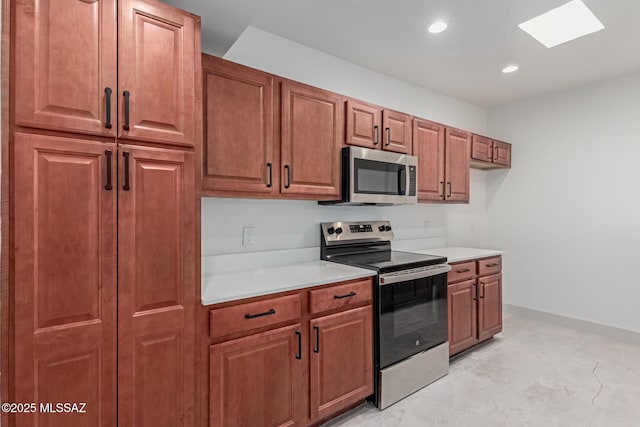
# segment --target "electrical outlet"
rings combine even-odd
[[[243,237],[242,242],[243,246],[252,246],[253,244],[253,239],[254,227],[252,226],[244,226],[243,229]]]
[[[429,221],[425,221],[424,224],[424,234],[427,235],[429,234],[430,230],[430,223]]]

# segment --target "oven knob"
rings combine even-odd
[[[384,225],[380,225],[378,228],[379,231],[381,232],[385,231],[385,227]]]
[[[335,233],[338,235],[342,233],[343,229],[340,227],[339,227],[335,229]]]
[[[335,231],[334,227],[330,227],[327,229],[327,233],[330,235],[334,234],[335,232]]]
[[[391,226],[388,225],[384,227],[386,232],[391,231]]]

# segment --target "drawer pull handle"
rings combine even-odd
[[[276,313],[275,309],[270,309],[269,311],[256,314],[246,314],[245,317],[247,319],[251,319],[260,317],[265,316],[272,315]]]
[[[297,337],[298,345],[298,350],[295,358],[299,360],[302,359],[302,334],[300,331],[296,331],[295,333]]]
[[[487,264],[486,267],[495,267],[501,265],[498,263],[490,263],[492,264]]]
[[[352,291],[348,294],[342,295],[334,295],[334,299],[340,299],[347,298],[351,297],[356,296],[356,292]]]
[[[465,273],[470,271],[471,270],[467,268],[467,269],[456,270],[456,273]]]

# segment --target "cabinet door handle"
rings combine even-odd
[[[272,163],[267,163],[268,175],[268,182],[266,186],[269,188],[273,187],[272,186],[272,181],[273,177],[272,174]]]
[[[284,167],[286,174],[286,180],[284,188],[286,189],[290,188],[291,180],[291,169],[289,165],[285,165]]]
[[[384,130],[386,130],[387,136],[387,141],[385,145],[388,146],[391,144],[391,137],[390,128],[388,127]]]
[[[347,298],[351,297],[356,296],[356,292],[352,291],[350,293],[342,295],[334,295],[334,299],[340,299]]]
[[[448,188],[448,197],[451,198],[452,196],[452,186],[451,182],[447,182]]]
[[[106,179],[105,190],[110,191],[113,189],[112,182],[112,151],[110,150],[105,150],[106,162]]]
[[[315,346],[313,350],[315,353],[319,353],[320,347],[319,328],[317,325],[314,325],[313,328],[315,332],[315,338],[316,338],[315,342]]]
[[[125,151],[124,153],[123,151],[124,165],[124,181],[123,190],[126,191],[130,191],[130,180],[129,161],[130,153]]]
[[[495,147],[494,150],[494,161],[497,160],[498,160],[498,147]]]
[[[112,129],[111,116],[111,100],[112,90],[110,87],[106,87],[105,89],[106,105],[106,116],[105,123],[104,127],[108,129]]]
[[[477,301],[478,299],[478,292],[477,285],[473,284],[473,297],[472,297],[474,301]]]
[[[489,263],[491,264],[486,264],[486,267],[495,267],[501,265],[498,263]]]
[[[245,319],[251,319],[265,316],[272,315],[276,313],[275,309],[271,309],[265,312],[254,314],[245,314]]]
[[[128,131],[130,130],[130,93],[129,91],[125,91],[123,92],[124,100],[124,121],[123,130]]]
[[[377,125],[374,126],[375,137],[374,141],[374,145],[378,145],[379,143],[379,126]]]
[[[300,331],[296,331],[295,333],[297,337],[298,345],[298,350],[296,355],[296,359],[301,360],[302,358],[302,334]]]
[[[444,200],[446,197],[445,182],[441,180],[440,185],[442,185],[442,191],[441,198]]]
[[[485,283],[481,282],[480,283],[482,292],[480,298],[484,299],[485,297]]]
[[[465,273],[470,271],[470,269],[466,268],[467,269],[456,270],[456,273]]]

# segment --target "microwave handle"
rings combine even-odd
[[[407,170],[408,166],[405,165],[405,166],[399,169],[398,172],[398,194],[402,196],[406,195],[407,181]]]

